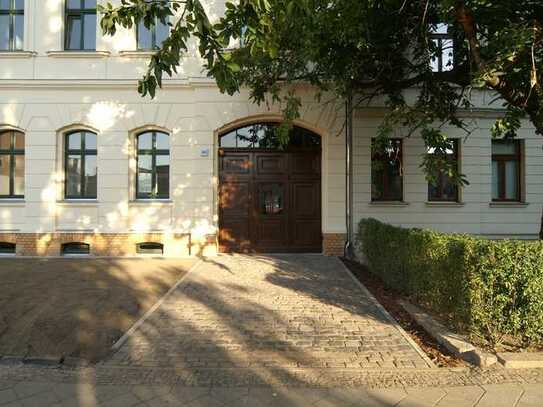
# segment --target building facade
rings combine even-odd
[[[289,149],[278,151],[270,131],[281,119],[276,107],[253,105],[244,91],[231,97],[220,93],[212,80],[205,77],[196,53],[185,57],[177,75],[166,82],[153,101],[137,94],[137,80],[143,75],[152,49],[166,33],[159,27],[154,30],[122,30],[114,37],[104,37],[96,28],[95,0],[0,0],[0,252],[22,255],[55,255],[81,253],[110,256],[146,253],[181,256],[230,251],[307,251],[341,255],[346,235],[346,189],[344,111],[340,106],[316,103],[309,89],[299,89],[305,100]],[[420,167],[426,148],[419,136],[406,137],[400,128],[385,154],[372,155],[371,145],[384,111],[377,107],[354,112],[353,159],[353,225],[366,216],[407,227],[426,227],[447,232],[464,232],[490,237],[537,238],[543,200],[543,141],[526,122],[516,143],[505,145],[491,140],[490,127],[499,113],[487,105],[492,96],[481,93],[469,118],[473,132],[469,135],[450,128],[450,135],[458,140],[450,150],[470,184],[461,188],[452,187],[445,176],[430,187]],[[214,18],[223,12],[224,2],[209,2],[208,14]]]

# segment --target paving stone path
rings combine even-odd
[[[235,255],[231,256],[224,255],[203,261],[167,299],[160,307],[128,340],[123,346],[106,364],[112,366],[175,368],[178,372],[190,372],[197,369],[271,369],[287,373],[306,368],[327,369],[372,369],[395,368],[403,369],[432,367],[431,363],[366,290],[358,285],[337,258],[314,255],[254,256]]]
[[[543,369],[504,369],[497,366],[486,369],[455,368],[451,369],[433,367],[412,341],[408,339],[367,291],[353,280],[338,259],[307,255],[258,257],[224,256],[204,260],[121,347],[107,360],[95,366],[83,367],[28,365],[20,362],[0,363],[0,407],[11,407],[184,406],[248,406],[293,407],[298,406],[431,407],[543,407]]]

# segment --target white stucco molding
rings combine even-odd
[[[66,125],[56,130],[56,133],[61,135],[77,130],[84,130],[92,132],[98,134],[100,134],[100,130],[92,126],[83,123],[77,122],[78,123],[74,123]]]
[[[152,51],[132,50],[122,50],[120,51],[119,52],[119,56],[126,58],[149,58],[157,53],[157,51]]]
[[[94,58],[92,59],[100,58],[104,58],[109,57],[111,53],[108,51],[67,51],[61,50],[63,51],[49,51],[45,54],[49,57],[58,58]]]
[[[0,59],[22,59],[31,58],[37,55],[37,53],[36,52],[28,51],[3,51],[1,52],[0,53]]]
[[[6,123],[1,123],[0,121],[0,132],[9,130],[14,131],[23,132],[21,133],[26,133],[25,129],[21,128],[17,126]]]

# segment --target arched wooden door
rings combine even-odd
[[[286,148],[281,149],[275,135],[276,123],[259,123],[236,129],[220,136],[219,154],[219,248],[221,252],[322,252],[321,213],[321,141],[319,136],[303,128],[295,127],[292,131],[289,144]]]

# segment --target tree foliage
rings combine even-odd
[[[352,98],[355,109],[377,100],[387,108],[379,133],[382,138],[388,138],[396,128],[402,128],[409,134],[418,132],[437,153],[423,163],[428,175],[433,167],[440,165],[462,183],[464,178],[439,154],[446,151],[447,137],[442,128],[453,126],[469,131],[462,112],[473,108],[472,95],[474,90],[490,90],[496,94],[495,104],[504,109],[504,114],[497,119],[491,131],[493,137],[514,138],[524,118],[530,119],[539,134],[543,135],[543,91],[541,86],[543,53],[543,3],[539,0],[253,0],[227,1],[225,14],[216,22],[210,22],[199,0],[168,1],[164,0],[121,0],[121,7],[103,6],[101,26],[105,33],[113,35],[119,25],[129,27],[143,20],[146,26],[152,26],[155,16],[165,23],[167,17],[176,14],[180,17],[172,26],[170,36],[150,62],[148,71],[139,84],[139,93],[154,95],[163,75],[172,75],[187,52],[189,41],[195,39],[207,73],[214,78],[221,91],[232,95],[243,87],[250,89],[251,99],[258,104],[267,101],[280,103],[287,124],[299,115],[300,101],[296,91],[302,83],[314,86],[316,98],[329,93],[340,99]],[[447,24],[454,38],[454,69],[434,73],[430,67],[432,59],[440,52],[431,35],[438,24]],[[289,133],[284,129],[279,135],[284,139]],[[242,38],[241,46],[231,47]]]

